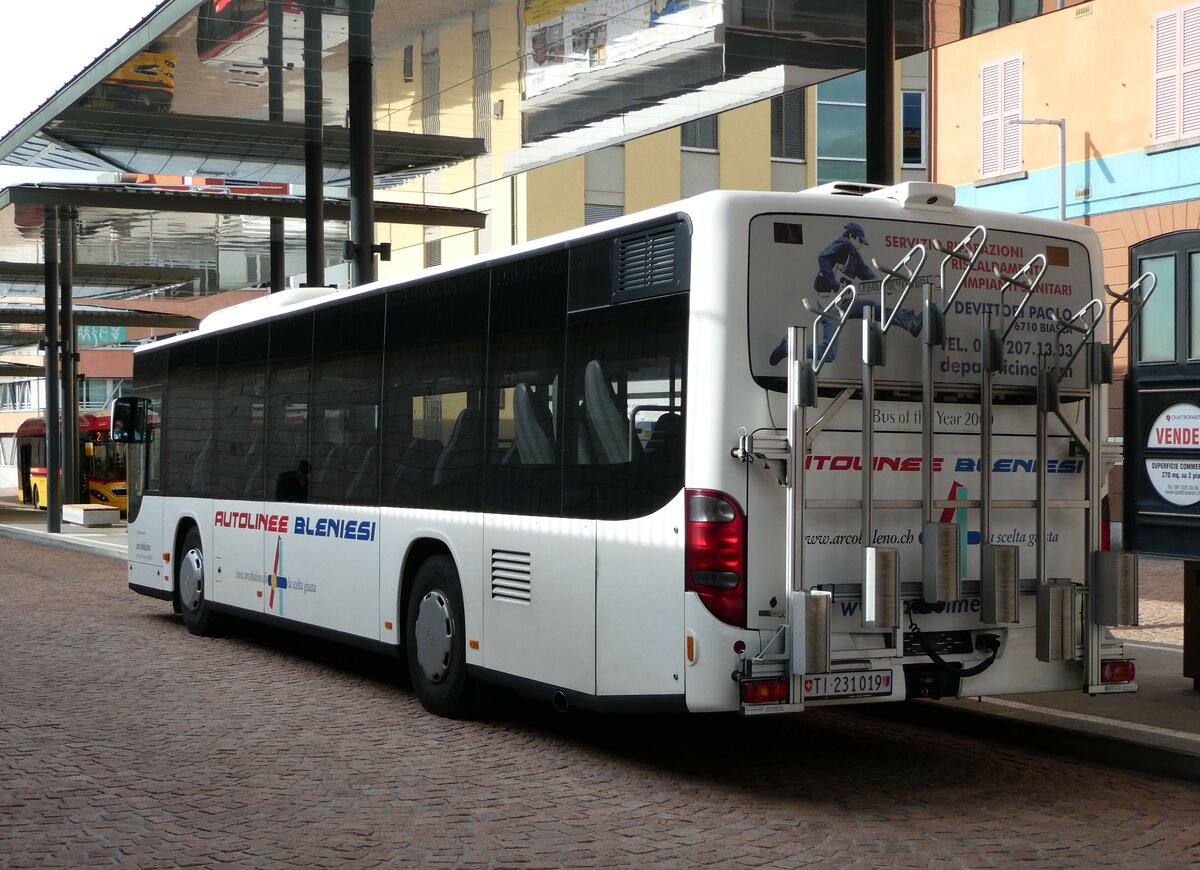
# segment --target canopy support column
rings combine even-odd
[[[45,328],[44,351],[45,368],[46,418],[45,424],[47,485],[45,497],[47,504],[47,532],[54,533],[61,532],[61,505],[56,482],[60,465],[58,333],[58,249],[57,232],[59,216],[59,207],[46,207],[44,217]]]
[[[373,130],[374,116],[372,44],[372,14],[369,0],[352,0],[349,12],[349,97],[350,185],[352,285],[357,286],[376,280],[373,202],[374,156]]]
[[[890,186],[896,183],[895,154],[895,0],[874,0],[867,6],[865,23],[866,119],[866,180],[870,183]]]

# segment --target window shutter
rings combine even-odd
[[[1179,62],[1178,39],[1178,11],[1172,12],[1155,18],[1154,53],[1154,90],[1153,141],[1169,141],[1178,137],[1178,72]]]
[[[997,174],[1000,168],[1000,120],[1001,116],[1000,85],[1000,63],[984,65],[981,70],[981,103],[982,111],[981,134],[981,175],[985,177]]]
[[[1181,138],[1200,134],[1200,6],[1192,6],[1181,11],[1181,24],[1182,38],[1181,42],[1182,66],[1180,75],[1181,83]]]
[[[771,101],[771,157],[802,160],[805,156],[804,147],[805,127],[804,104],[804,89],[796,89],[773,97]]]
[[[1021,166],[1021,126],[1010,121],[1021,118],[1022,77],[1022,61],[1019,56],[1004,61],[1002,67],[1002,87],[1003,101],[1001,117],[1002,145],[1002,173],[1020,172]]]

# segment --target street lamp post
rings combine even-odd
[[[1066,221],[1065,207],[1066,199],[1066,151],[1065,118],[1055,119],[1048,119],[1037,118],[1033,119],[1009,119],[1008,123],[1013,124],[1040,125],[1053,125],[1059,127],[1059,221]]]

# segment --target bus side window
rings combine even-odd
[[[664,505],[683,487],[684,397],[687,314],[687,296],[681,295],[573,313],[568,318],[568,363],[565,395],[563,503],[565,515],[601,519],[625,519],[641,516]]]

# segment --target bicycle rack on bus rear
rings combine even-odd
[[[928,603],[954,600],[961,597],[961,583],[959,531],[958,524],[937,522],[933,512],[941,506],[934,499],[935,354],[934,347],[945,348],[946,316],[985,247],[988,230],[982,226],[976,226],[953,247],[934,241],[933,248],[945,255],[939,267],[939,286],[926,285],[924,292],[923,306],[924,320],[922,370],[922,597]],[[952,291],[946,295],[947,269],[951,262],[965,264]],[[939,301],[934,295],[939,290],[943,298]],[[967,507],[964,502],[955,507]]]
[[[889,630],[893,632],[892,644],[896,646],[895,631],[901,627],[901,600],[898,571],[898,550],[873,545],[874,476],[874,429],[875,371],[878,366],[886,364],[886,335],[920,274],[926,258],[926,247],[918,243],[891,269],[883,267],[873,259],[874,268],[885,275],[880,288],[880,304],[878,314],[864,315],[862,339],[861,460],[862,471],[861,542],[863,549],[863,576],[860,611],[862,628],[869,630]],[[889,278],[903,282],[903,288],[895,302],[889,315],[887,311],[887,282]],[[915,257],[915,267],[907,265]]]
[[[1116,301],[1130,304],[1129,324],[1111,345],[1097,339],[1094,333],[1104,318],[1103,301],[1095,298],[1066,318],[1050,315],[1057,327],[1055,365],[1051,367],[1043,354],[1039,360],[1038,394],[1037,503],[1037,658],[1044,662],[1082,659],[1084,670],[1083,690],[1090,694],[1137,690],[1136,683],[1104,684],[1101,677],[1101,649],[1106,627],[1137,624],[1138,576],[1136,554],[1100,550],[1101,523],[1100,508],[1103,491],[1102,429],[1100,387],[1113,381],[1113,357],[1155,289],[1156,280],[1151,273],[1142,274],[1123,295],[1104,289]],[[1084,582],[1046,576],[1047,510],[1053,506],[1047,498],[1048,451],[1046,434],[1051,413],[1060,421],[1086,462],[1088,495],[1087,551],[1089,555]],[[1085,376],[1087,411],[1085,431],[1081,432],[1062,411],[1059,388],[1086,345],[1088,352]],[[1067,338],[1071,333],[1081,337],[1073,347]],[[1148,282],[1148,291],[1138,300],[1138,291]],[[1110,307],[1109,318],[1111,335],[1114,314]],[[1075,636],[1082,627],[1082,639]]]
[[[1002,275],[998,270],[992,270],[1002,281],[999,305],[1002,327],[995,330],[991,324],[991,312],[985,312],[982,323],[981,347],[982,353],[980,426],[981,430],[980,453],[980,621],[986,624],[1020,623],[1020,607],[1019,548],[1015,545],[993,545],[991,538],[992,485],[993,399],[993,376],[1003,370],[1005,344],[1046,271],[1047,263],[1044,255],[1036,254],[1013,276]],[[1010,288],[1019,288],[1024,295],[1005,324],[1004,298]]]
[[[783,461],[787,468],[780,481],[786,489],[786,579],[787,597],[786,620],[757,655],[741,659],[741,678],[779,674],[791,675],[788,704],[770,706],[770,712],[803,709],[803,688],[798,678],[807,673],[826,673],[830,668],[831,592],[802,589],[804,476],[806,455],[817,433],[829,423],[848,398],[849,390],[837,398],[813,424],[806,426],[806,410],[817,405],[817,379],[831,347],[837,342],[858,293],[854,285],[846,285],[823,308],[816,309],[805,299],[804,307],[814,315],[812,353],[805,359],[806,329],[795,325],[787,328],[788,416],[786,432],[739,433],[739,442],[731,455],[745,464],[759,459]],[[822,322],[833,322],[834,330],[821,354],[816,353],[816,334]]]

